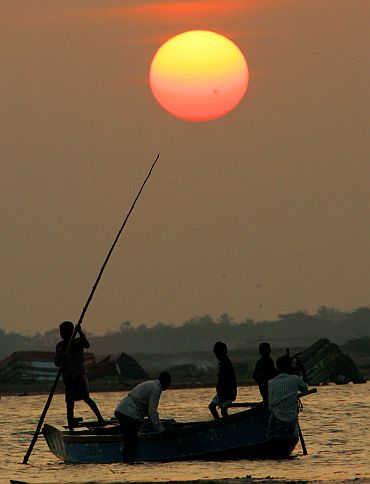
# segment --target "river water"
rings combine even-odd
[[[147,463],[130,466],[123,464],[87,465],[65,464],[50,453],[41,435],[27,465],[21,463],[26,452],[47,396],[3,396],[0,403],[0,482],[5,483],[12,479],[34,482],[47,482],[58,483],[91,481],[102,482],[137,481],[158,481],[196,479],[211,479],[244,477],[263,478],[267,477],[292,480],[339,480],[370,477],[370,383],[362,385],[326,386],[320,387],[318,393],[303,398],[304,407],[300,422],[309,455],[303,457],[299,443],[292,459],[283,461],[263,461],[187,462],[155,464]],[[174,418],[178,421],[210,419],[210,415],[207,406],[214,394],[214,389],[201,389],[169,390],[162,394],[159,410],[161,418]],[[124,394],[113,392],[92,394],[105,418],[110,418],[117,403]],[[55,395],[45,421],[52,424],[65,424],[64,395]],[[238,401],[258,401],[258,387],[241,387],[238,394]],[[75,415],[91,421],[91,413],[83,403],[77,402]]]

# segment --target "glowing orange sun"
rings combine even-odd
[[[164,43],[155,54],[150,67],[149,80],[152,92],[155,98],[161,106],[175,116],[181,119],[195,122],[212,120],[224,116],[238,105],[247,90],[249,77],[247,62],[241,51],[231,40],[215,32],[200,30],[195,30],[182,33],[173,37]]]

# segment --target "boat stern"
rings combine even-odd
[[[67,455],[63,435],[63,430],[55,426],[52,426],[46,423],[43,428],[43,434],[48,446],[50,451],[57,457],[65,462],[67,459]]]

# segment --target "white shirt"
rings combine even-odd
[[[279,419],[285,421],[292,421],[297,417],[298,409],[298,399],[297,395],[298,391],[306,392],[308,389],[307,385],[300,376],[283,373],[281,373],[268,382],[269,407],[272,413]]]
[[[149,417],[155,430],[160,431],[165,430],[161,423],[157,409],[162,391],[160,382],[157,378],[156,380],[145,381],[137,385],[128,393],[126,397],[121,400],[117,406],[115,411],[140,421],[143,422],[145,417]]]

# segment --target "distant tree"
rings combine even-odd
[[[350,340],[342,346],[343,351],[356,354],[356,355],[364,357],[370,357],[370,337],[361,337],[363,338],[358,338]]]
[[[30,338],[14,332],[7,332],[1,329],[0,330],[0,359],[4,358],[8,356],[15,351],[19,351],[29,349],[30,342]]]
[[[280,320],[287,321],[296,321],[305,320],[310,317],[307,312],[308,311],[296,311],[298,312],[283,314],[279,314],[278,316]]]
[[[194,317],[177,326],[160,322],[153,326],[149,327],[142,323],[135,328],[128,320],[121,322],[118,330],[109,332],[101,336],[90,336],[92,350],[97,354],[140,353],[200,351],[212,351],[213,343],[218,340],[225,341],[230,349],[258,348],[260,341],[268,341],[275,347],[303,347],[311,344],[320,337],[326,337],[339,344],[362,337],[370,337],[370,307],[361,307],[351,311],[341,311],[323,306],[314,315],[302,310],[292,313],[280,314],[276,320],[256,322],[247,318],[240,322],[236,322],[233,317],[224,312],[215,320],[207,314]],[[30,337],[0,329],[0,358],[4,358],[14,351],[29,350],[53,350],[59,337],[58,327],[43,334],[36,334]]]
[[[217,319],[217,324],[223,325],[226,326],[230,326],[235,323],[234,318],[230,317],[228,314],[224,313]]]
[[[127,320],[121,323],[119,328],[121,333],[122,332],[128,331],[134,329],[131,325],[131,322]]]
[[[337,322],[341,321],[345,318],[348,313],[344,313],[338,310],[333,308],[329,308],[325,306],[321,306],[317,312],[316,315],[320,318],[325,319],[331,322]]]
[[[184,326],[207,326],[212,325],[215,323],[213,319],[209,315],[205,315],[199,316],[186,321],[183,325]]]

